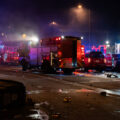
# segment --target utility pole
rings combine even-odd
[[[88,20],[89,24],[89,50],[91,45],[90,43],[91,41],[91,11],[90,8],[88,13],[89,15],[89,22]]]

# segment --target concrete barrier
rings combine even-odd
[[[8,107],[17,107],[25,104],[26,96],[26,91],[25,86],[21,83],[9,80],[0,80],[0,109]]]

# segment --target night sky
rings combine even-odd
[[[82,4],[85,9],[89,10],[90,8],[91,12],[91,31],[93,42],[98,41],[96,38],[105,39],[108,37],[111,37],[111,40],[119,40],[120,22],[120,13],[119,1],[115,0],[114,1],[106,0],[54,0],[0,0],[0,33],[5,32],[6,34],[25,33],[29,32],[30,33],[36,33],[43,37],[58,34],[73,35],[77,36],[80,35],[84,35],[87,41],[88,28],[88,25],[86,21],[86,25],[81,25],[81,22],[76,22],[74,21],[71,25],[71,20],[72,22],[74,14],[71,19],[70,13],[70,9],[75,8],[78,4]],[[57,28],[49,25],[52,21],[56,21],[58,24]]]

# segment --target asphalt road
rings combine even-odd
[[[120,85],[120,79],[118,78],[109,78],[103,77],[103,73],[98,75],[93,73],[78,73],[74,75],[55,75],[43,74],[39,72],[27,71],[29,72],[23,72],[21,71],[21,67],[4,66],[0,66],[0,79],[8,80],[13,80],[21,82],[26,86],[26,91],[27,97],[26,102],[26,106],[22,108],[18,108],[10,110],[6,109],[1,111],[2,115],[0,114],[1,119],[8,120],[16,119],[23,120],[37,119],[40,120],[49,120],[47,119],[54,120],[120,120],[120,99],[119,95]],[[100,93],[104,91],[108,94],[105,95]]]

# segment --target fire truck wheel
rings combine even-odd
[[[71,73],[75,70],[73,69],[69,69],[65,68],[67,69],[63,69],[64,74],[68,74],[66,75],[70,74],[68,75],[73,74]]]
[[[96,70],[101,73],[101,72],[105,70],[101,68],[101,69]]]
[[[48,73],[52,74],[56,73],[56,72],[52,66],[49,65],[51,64],[44,64],[44,62],[41,66],[41,69],[44,73]]]
[[[88,68],[84,68],[84,71],[87,72],[88,72]]]

